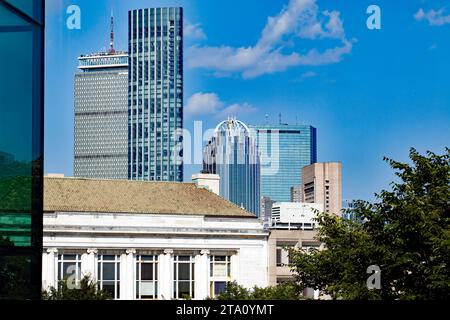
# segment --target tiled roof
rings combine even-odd
[[[66,178],[53,178],[45,177],[44,182],[44,212],[88,212],[111,213],[144,213],[190,215],[213,216],[254,217],[251,213],[205,189],[199,188],[193,183],[159,182],[149,182],[118,180],[101,180]]]

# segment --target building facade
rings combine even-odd
[[[128,179],[128,102],[127,98],[128,76],[128,54],[124,52],[116,52],[113,48],[108,52],[91,54],[79,57],[79,67],[80,72],[75,75],[75,84],[74,173],[74,177],[108,179]]]
[[[19,300],[40,299],[41,294],[40,288],[42,235],[42,199],[44,140],[44,46],[45,5],[43,0],[34,0],[12,1],[0,0],[0,59],[1,63],[0,84],[0,218],[0,272],[2,276],[0,283],[0,300]],[[7,277],[8,281],[3,281]]]
[[[320,203],[324,205],[324,212],[335,214],[339,216],[341,215],[342,205],[342,164],[339,162],[331,162],[327,163],[316,163],[303,168],[303,201],[307,203]]]
[[[260,161],[258,149],[254,139],[250,135],[249,128],[243,123],[235,119],[229,119],[222,122],[218,125],[212,138],[205,147],[204,154],[204,172],[220,175],[220,196],[251,212],[258,217],[260,213]]]
[[[43,273],[42,282],[43,288],[56,287],[59,281],[72,277],[76,284],[83,276],[88,275],[98,282],[100,288],[108,291],[114,299],[128,300],[139,299],[181,299],[185,298],[202,299],[213,297],[224,290],[227,283],[234,281],[246,287],[268,286],[267,267],[268,255],[267,244],[268,232],[264,231],[260,222],[252,215],[211,192],[192,183],[171,183],[124,181],[110,181],[46,178],[45,183]]]
[[[271,224],[271,228],[276,229],[289,229],[314,230],[317,226],[317,222],[314,220],[318,212],[323,212],[324,208],[323,204],[311,203],[298,203],[286,202],[284,203],[275,203],[272,205]]]
[[[286,281],[290,281],[294,279],[289,258],[289,249],[293,248],[300,249],[307,251],[312,250],[317,250],[321,249],[321,244],[315,238],[318,232],[314,230],[283,230],[271,229],[268,244],[269,256],[268,269],[269,284],[271,287]],[[312,298],[313,297],[317,299],[319,295],[317,291],[305,290],[304,295]]]
[[[317,162],[317,147],[316,128],[305,125],[250,125],[249,127],[257,142],[261,157],[261,195],[272,199],[278,202],[290,202],[290,187],[296,185],[301,185],[301,171],[303,167],[311,164]]]
[[[302,202],[302,187],[301,185],[299,186],[291,186],[291,190],[290,188],[291,193],[291,197],[290,202]]]
[[[128,178],[132,180],[159,181],[183,181],[183,156],[181,131],[183,127],[183,8],[159,8],[143,9],[130,11],[128,16],[129,30],[129,70],[128,103],[129,110],[128,119]]]
[[[275,202],[271,199],[267,197],[261,197],[261,202],[260,219],[263,223],[264,227],[267,229],[271,226],[272,216],[272,209],[273,205]]]
[[[344,219],[351,220],[357,222],[361,222],[362,219],[361,218],[357,216],[356,211],[355,213],[356,206],[355,202],[351,200],[347,200],[345,198],[342,202],[342,204],[341,217]]]

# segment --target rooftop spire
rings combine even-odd
[[[110,30],[110,46],[109,53],[115,53],[114,44],[114,21],[113,10],[111,10]]]

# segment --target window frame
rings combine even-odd
[[[114,282],[114,294],[112,298],[116,300],[120,298],[120,288],[121,280],[120,276],[121,260],[121,256],[116,254],[98,254],[97,259],[97,285],[99,290],[104,290],[103,287],[106,282],[111,283],[109,282]],[[103,279],[103,271],[104,273],[103,266],[106,264],[114,264],[114,280],[107,280]],[[105,260],[104,257],[114,257],[113,260]]]
[[[189,294],[190,298],[195,298],[195,256],[191,255],[184,255],[180,254],[173,257],[173,282],[172,299],[184,299],[183,296],[180,296],[179,287],[180,283],[189,283]],[[184,264],[189,264],[189,280],[179,280],[179,267]],[[180,258],[188,258],[188,260],[180,260]]]
[[[232,281],[232,272],[231,255],[212,254],[208,257],[208,261],[209,271],[208,270],[209,278],[209,291],[210,297],[215,297],[220,293],[215,291],[215,283],[225,283],[225,286]],[[214,265],[225,265],[226,274],[225,276],[215,275],[214,270]],[[215,259],[219,257],[226,259],[223,261]]]
[[[141,300],[157,300],[159,297],[159,259],[158,255],[148,255],[143,254],[139,255],[136,255],[135,266],[136,266],[135,289],[135,293],[134,295],[136,299]],[[142,264],[153,264],[153,269],[152,271],[153,275],[153,280],[142,280]],[[154,290],[153,298],[142,298],[142,283],[153,283],[153,292]],[[153,260],[144,260],[145,257],[151,257]]]

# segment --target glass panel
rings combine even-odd
[[[62,275],[62,264],[60,261],[58,264],[58,279],[62,279],[63,278]]]
[[[62,272],[62,278],[59,279],[63,280],[61,279],[66,279],[71,276],[75,274],[76,274],[76,263],[65,262],[63,265]]]
[[[213,276],[216,277],[226,277],[227,275],[227,265],[223,263],[216,263],[214,266],[214,271]]]
[[[0,75],[0,122],[0,172],[0,220],[0,235],[9,239],[17,246],[31,246],[31,240],[32,170],[32,100],[31,96],[32,90],[32,78],[28,71],[32,68],[32,32],[0,32],[0,43],[7,43],[0,51],[0,61],[14,61],[14,63],[2,63],[2,71]],[[4,137],[15,137],[9,140]],[[0,11],[4,10],[0,5]]]
[[[154,261],[154,256],[144,256],[143,255],[142,260],[147,261]]]
[[[144,282],[141,284],[141,288],[142,292],[141,291],[142,298],[145,298],[151,296],[151,297],[156,294],[154,287],[155,287],[153,282]]]
[[[115,280],[115,265],[112,263],[104,263],[103,266],[103,280]]]
[[[31,259],[27,257],[0,256],[0,299],[4,299],[4,298],[17,300],[20,299],[28,299],[33,295],[30,277],[31,279]]]
[[[43,27],[35,23],[24,14],[2,1],[0,5],[0,61],[2,61],[0,76],[0,249],[7,247],[8,257],[0,256],[0,299],[6,298],[39,299],[41,295],[42,219],[42,158],[43,152],[42,143],[43,107],[41,100],[43,93],[42,71]],[[41,1],[18,1],[8,0],[22,10],[34,9],[42,5]],[[21,247],[20,251],[9,248],[14,246]]]
[[[115,286],[114,282],[103,282],[103,290],[104,290],[110,293],[111,297],[115,298]]]
[[[28,23],[13,13],[7,10],[0,6],[0,26],[24,26],[29,25]]]
[[[178,256],[177,259],[178,257],[178,261],[190,261],[190,258],[192,257],[188,256]]]
[[[180,298],[184,298],[185,295],[190,295],[190,282],[179,282],[178,285],[178,297]]]
[[[179,271],[178,276],[178,280],[190,280],[190,264],[180,264],[178,265]]]
[[[141,279],[144,280],[153,280],[153,266],[154,265],[146,263],[148,264],[142,264],[141,269]]]
[[[226,261],[226,256],[214,256],[214,261]]]
[[[215,295],[217,295],[225,291],[226,287],[226,282],[215,282],[214,285],[214,291]]]
[[[35,19],[39,22],[42,22],[42,0],[4,0],[20,10],[27,15]],[[54,1],[55,0],[51,0],[47,2]]]

